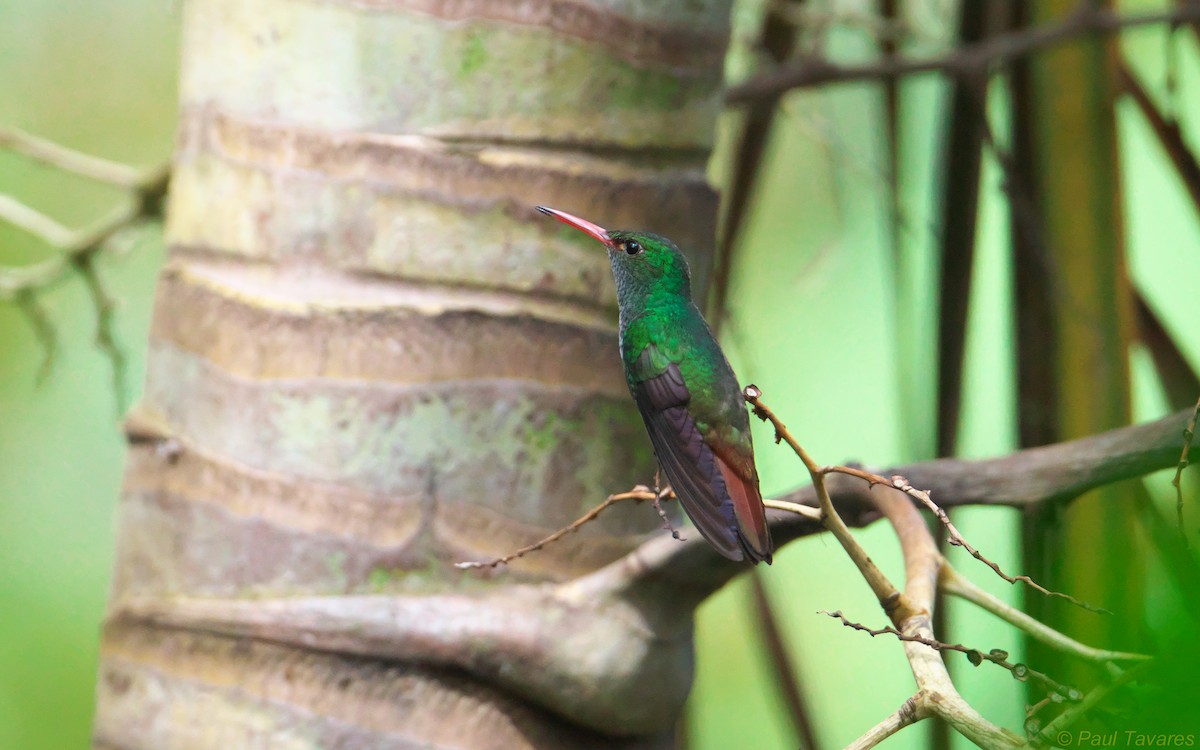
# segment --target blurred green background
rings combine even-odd
[[[99,629],[110,577],[115,509],[124,455],[109,360],[94,346],[95,318],[84,285],[74,276],[38,297],[58,334],[55,361],[44,383],[36,383],[43,350],[27,320],[13,304],[0,301],[0,748],[7,750],[89,748]],[[164,162],[171,154],[175,117],[179,16],[168,3],[159,1],[81,2],[14,1],[0,2],[0,125],[19,128],[93,154],[139,166]],[[156,270],[163,258],[160,235],[152,229],[129,234],[98,263],[100,276],[117,299],[116,331],[131,366],[124,390],[128,401],[140,390],[142,359]],[[99,219],[121,199],[119,191],[55,172],[0,149],[0,193],[10,194],[73,228]],[[0,221],[0,265],[33,263],[54,251]]]
[[[899,253],[893,253],[879,90],[856,84],[787,97],[739,251],[723,337],[739,375],[755,383],[819,462],[856,459],[880,466],[932,455],[934,386],[934,330],[936,163],[946,86],[930,76],[902,86]],[[82,282],[71,277],[38,297],[57,333],[56,357],[44,383],[36,378],[45,348],[15,305],[0,301],[0,750],[88,747],[99,630],[111,566],[113,518],[124,452],[110,362],[94,345],[95,317]],[[5,0],[0,12],[0,126],[15,126],[90,153],[148,168],[169,158],[174,128],[179,9],[165,0]],[[819,536],[788,546],[764,578],[825,747],[842,746],[896,708],[913,691],[909,669],[897,644],[846,629],[816,611],[838,609],[872,626],[885,624],[873,598],[835,543]],[[1200,229],[1186,193],[1136,111],[1121,103],[1120,134],[1131,273],[1171,330],[1195,369],[1200,369]],[[698,678],[688,711],[692,748],[795,748],[797,741],[753,630],[749,580],[742,578],[702,607],[698,624]],[[1008,219],[996,165],[987,159],[968,347],[962,455],[1002,454],[1015,446],[1011,270],[1007,263]],[[161,240],[153,227],[128,234],[100,263],[99,274],[119,302],[116,334],[130,362],[122,397],[136,400],[156,269],[163,259]],[[96,219],[120,200],[117,191],[67,177],[0,150],[0,190],[74,227]],[[1020,686],[999,670],[976,669],[953,656],[948,659],[966,697],[992,719],[1019,731],[1025,700]],[[964,534],[1008,570],[1021,569],[1012,511],[979,509],[955,516]],[[949,640],[1022,653],[1012,630],[952,604]],[[765,494],[783,491],[802,483],[802,467],[764,431],[756,434]],[[1164,77],[1163,33],[1150,28],[1124,37],[1130,60],[1159,91]],[[1144,353],[1133,353],[1137,418],[1160,417],[1168,408]],[[0,265],[30,264],[53,251],[0,222]],[[899,579],[899,551],[888,529],[879,524],[860,534],[878,563]],[[1019,593],[968,560],[958,566],[984,587],[1019,604]],[[1198,72],[1192,36],[1181,41],[1181,91],[1194,91]],[[831,53],[857,57],[871,50],[865,35],[835,36]],[[950,38],[953,20],[933,15],[924,19],[931,44]],[[928,729],[922,725],[891,739],[891,747],[922,747]],[[1196,98],[1180,97],[1185,131],[1195,143]],[[1172,502],[1165,475],[1146,480],[1163,507]],[[739,30],[752,25],[759,2],[742,2],[737,13]],[[730,61],[733,76],[746,74],[745,56]],[[721,181],[725,157],[714,159],[714,180]]]

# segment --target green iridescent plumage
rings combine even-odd
[[[687,260],[671,240],[651,233],[607,230],[564,212],[538,207],[541,211],[584,231],[606,245],[616,282],[620,315],[620,348],[628,386],[642,415],[660,463],[689,516],[706,539],[722,554],[734,560],[771,561],[772,545],[759,490],[747,411],[734,373],[692,298]]]

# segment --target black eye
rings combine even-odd
[[[629,255],[636,255],[642,251],[641,245],[635,240],[628,240],[623,244],[624,251]]]

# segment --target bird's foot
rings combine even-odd
[[[662,500],[674,497],[674,492],[671,486],[667,485],[664,489],[659,487],[659,472],[656,470],[655,479],[655,498],[653,502],[654,507],[662,520],[664,529],[670,532],[674,539],[682,541],[685,539],[677,528],[673,524],[661,504]]]

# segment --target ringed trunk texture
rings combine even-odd
[[[95,745],[104,748],[666,747],[691,679],[691,612],[674,619],[642,618],[636,604],[586,594],[567,583],[625,555],[660,527],[652,509],[621,506],[556,545],[488,574],[458,571],[452,563],[503,555],[571,521],[605,496],[653,478],[654,460],[622,379],[616,347],[614,294],[604,252],[531,208],[545,202],[617,227],[653,228],[689,249],[701,298],[710,268],[716,198],[703,176],[717,110],[730,1],[552,0],[521,2],[406,0],[190,0],[185,4],[181,124],[168,212],[169,261],[160,278],[143,400],[130,419],[131,446],[119,520],[118,554],[99,677]],[[413,637],[372,640],[372,625],[382,620]],[[214,610],[255,624],[235,630],[215,624]]]

